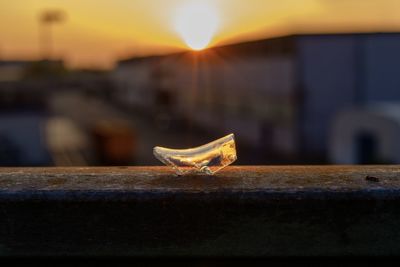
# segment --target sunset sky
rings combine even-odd
[[[61,9],[67,14],[67,19],[62,23],[53,26],[55,56],[65,59],[69,67],[111,67],[117,59],[137,55],[164,53],[178,49],[189,49],[182,32],[190,35],[192,26],[194,34],[190,38],[207,38],[199,27],[205,26],[210,32],[210,45],[214,45],[287,34],[286,33],[376,31],[398,31],[400,27],[400,1],[396,0],[250,0],[39,0],[0,0],[0,59],[40,59],[39,30],[39,14],[46,9]],[[184,7],[189,3],[200,3],[205,13],[212,12],[212,20],[202,13],[200,19],[204,16],[204,24],[193,26],[185,23],[185,19],[193,17],[189,8]]]

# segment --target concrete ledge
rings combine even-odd
[[[244,257],[287,256],[379,256],[400,255],[400,166],[267,166],[257,167],[240,166],[228,168],[216,176],[193,176],[177,177],[166,167],[61,168],[0,168],[0,254],[4,256],[59,256],[146,256]]]

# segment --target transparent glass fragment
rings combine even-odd
[[[198,172],[210,175],[214,174],[220,170],[234,162],[237,158],[234,137],[233,133],[204,145],[198,147],[187,149],[174,149],[159,147],[154,147],[153,152],[156,158],[165,164],[174,168],[179,176],[190,173],[194,173]]]

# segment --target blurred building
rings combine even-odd
[[[60,112],[61,108],[59,103],[55,105],[55,99],[62,98],[66,92],[89,98],[92,94],[100,98],[106,98],[109,90],[108,73],[92,71],[67,71],[62,60],[41,60],[39,61],[0,61],[0,166],[32,166],[61,165],[92,165],[97,163],[93,156],[93,148],[91,147],[89,129],[82,130],[78,121],[70,119],[74,110],[77,110],[76,103],[71,103],[64,99],[64,103],[66,102],[72,106],[68,112]]]
[[[25,74],[26,70],[28,66],[31,62],[29,61],[0,61],[0,82],[6,82],[17,81],[22,80]]]
[[[133,58],[120,61],[113,75],[116,86],[114,97],[121,105],[143,109],[154,112],[164,112],[174,116],[180,116],[211,131],[223,133],[235,132],[240,142],[263,148],[267,152],[289,158],[311,157],[322,162],[327,158],[332,121],[341,110],[354,106],[366,106],[375,102],[400,100],[400,76],[397,72],[400,68],[400,33],[372,33],[370,34],[337,34],[295,35],[217,47],[200,52],[191,52],[161,56]]]
[[[400,103],[384,103],[371,104],[361,107],[354,107],[343,110],[337,114],[332,123],[329,146],[329,157],[332,162],[340,164],[375,164],[390,163],[394,164],[400,162],[400,144],[397,140],[400,132]]]

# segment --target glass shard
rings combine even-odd
[[[233,133],[204,145],[198,147],[187,149],[173,149],[161,147],[154,147],[153,152],[156,158],[158,159],[166,165],[174,168],[178,175],[182,175],[192,173],[202,173],[210,175],[214,174],[220,170],[234,162],[237,158],[236,153],[235,142]]]

